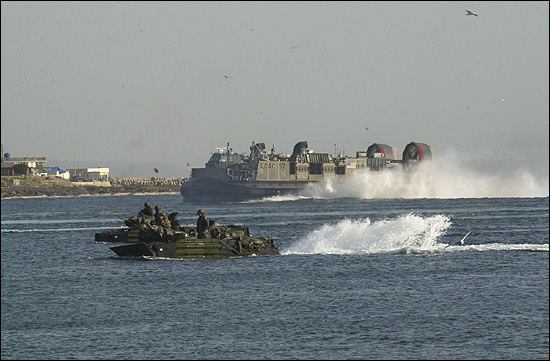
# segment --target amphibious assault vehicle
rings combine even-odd
[[[95,234],[95,241],[103,243],[124,243],[110,248],[120,257],[156,257],[180,259],[217,259],[258,255],[278,255],[279,251],[274,241],[266,237],[253,237],[248,227],[237,225],[217,226],[211,220],[210,233],[211,239],[198,238],[195,227],[187,226],[181,226],[163,227],[154,225],[154,218],[146,215],[124,219],[128,227]],[[169,215],[173,224],[178,214],[174,212]]]
[[[397,159],[397,149],[386,144],[376,143],[369,146],[366,151],[358,151],[354,157],[309,151],[307,141],[302,141],[295,144],[292,154],[275,153],[274,148],[266,152],[265,143],[252,143],[249,155],[234,153],[227,143],[227,148],[218,148],[211,156],[204,168],[192,168],[191,178],[182,184],[180,191],[185,201],[194,202],[209,202],[240,201],[298,192],[306,187],[309,183],[322,181],[331,177],[343,177],[362,170],[379,171],[401,164],[405,170],[412,170],[416,164],[432,159],[433,148],[427,144],[411,142],[405,146],[401,160]]]

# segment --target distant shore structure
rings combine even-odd
[[[4,153],[4,143],[1,146],[1,175],[6,176],[15,175],[14,168],[15,164],[26,164],[29,169],[29,174],[38,173],[45,173],[44,163],[48,161],[46,157],[12,157],[10,153]]]

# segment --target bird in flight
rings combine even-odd
[[[470,230],[460,241],[449,244],[445,247],[443,248],[445,249],[450,246],[464,245],[464,241],[466,238],[473,230]]]
[[[475,14],[477,13],[471,11],[467,9],[464,10],[467,12],[466,16],[471,15],[478,16],[478,14]]]
[[[233,78],[224,74],[219,74],[222,76],[229,79],[229,78]]]

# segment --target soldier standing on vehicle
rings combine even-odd
[[[148,202],[147,201],[144,205],[144,208],[140,211],[139,215],[142,216],[153,216],[153,210]]]
[[[153,210],[148,202],[144,203],[144,208],[140,211],[138,216],[139,222],[148,225],[150,225],[153,219]]]
[[[155,207],[155,211],[156,211],[154,215],[155,219],[155,223],[160,226],[167,227],[171,227],[170,222],[168,219],[168,218],[165,213],[161,211],[160,206],[156,205]]]
[[[210,238],[209,231],[210,222],[209,222],[208,218],[201,208],[199,209],[197,213],[199,217],[198,216],[197,223],[197,237],[200,239]]]

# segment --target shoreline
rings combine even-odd
[[[2,180],[1,199],[14,199],[64,197],[101,196],[153,195],[162,194],[180,194],[182,180],[178,179],[154,178],[136,178],[112,179],[108,182],[99,182],[95,181],[85,182],[72,182],[68,180],[37,176],[16,176],[12,177],[2,176]]]
[[[108,197],[131,196],[141,196],[152,195],[150,196],[159,195],[179,195],[181,192],[172,191],[168,191],[164,192],[160,191],[158,192],[126,192],[104,193],[100,193],[92,194],[88,193],[86,194],[64,195],[26,195],[6,196],[2,196],[0,200],[17,199],[28,199],[51,198],[67,198],[88,197],[95,196]]]

